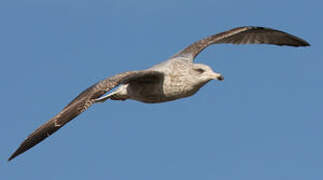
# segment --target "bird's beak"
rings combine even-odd
[[[224,77],[219,73],[215,73],[215,71],[212,75],[213,79],[221,81],[225,80],[224,79]]]

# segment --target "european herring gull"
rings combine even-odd
[[[26,138],[15,152],[10,156],[9,161],[31,148],[55,132],[81,113],[88,109],[93,104],[99,102],[103,102],[108,99],[115,100],[122,100],[131,99],[147,103],[157,103],[169,101],[190,96],[197,92],[203,85],[212,80],[224,80],[223,76],[219,73],[213,71],[209,66],[202,64],[197,64],[193,62],[196,56],[204,49],[212,44],[220,44],[224,43],[237,44],[270,44],[282,46],[284,45],[297,47],[300,46],[309,46],[309,43],[302,39],[282,31],[261,27],[248,26],[236,28],[210,36],[195,42],[184,49],[180,51],[169,59],[148,69],[137,71],[124,72],[105,79],[93,85],[85,90],[67,105],[64,109],[51,119],[37,129]],[[110,94],[103,96],[108,92],[117,86],[120,86]]]

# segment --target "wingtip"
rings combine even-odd
[[[291,44],[289,44],[289,46],[300,47],[306,47],[311,46],[308,42],[302,39],[298,38],[297,38],[295,43]]]
[[[305,40],[300,38],[298,38],[299,43],[298,46],[301,47],[311,46],[311,44]]]
[[[8,161],[10,161],[26,151],[32,147],[28,147],[28,145],[26,149],[26,147],[25,140],[16,150],[15,152],[11,154],[11,155],[8,159]]]
[[[9,157],[7,161],[9,162],[17,156],[13,156],[13,155]]]
[[[305,41],[304,47],[305,46],[311,46],[311,44],[309,44],[309,43]]]
[[[308,47],[312,45],[307,42],[305,41],[300,45],[297,47]]]
[[[295,36],[296,38],[297,41],[298,39],[298,46],[301,47],[311,46],[310,43],[303,39]]]
[[[17,151],[20,149],[16,150],[8,159],[8,162],[15,158],[16,157],[20,154],[22,153]]]

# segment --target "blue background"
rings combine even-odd
[[[0,179],[7,180],[14,179],[58,179],[173,180],[183,179],[230,180],[242,179],[255,180],[292,179],[323,179],[323,131],[322,112],[323,105],[322,4],[319,0],[297,1],[273,0],[269,1],[247,0],[242,1],[224,0],[165,0],[161,1],[103,0],[94,1],[84,0],[6,0],[0,2],[0,80],[1,84],[0,169]],[[28,134],[57,113],[82,90],[102,79],[124,71],[144,69],[163,61],[191,43],[206,36],[244,25],[266,26],[289,32],[307,40],[313,45],[308,48],[298,48],[257,45],[236,46],[232,45],[218,45],[209,47],[197,57],[197,62],[210,65],[214,70],[223,74],[225,82],[210,82],[192,97],[162,104],[145,104],[129,100],[124,102],[109,101],[94,106],[42,143],[8,163],[7,159]]]

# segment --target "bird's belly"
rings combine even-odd
[[[194,94],[199,88],[189,87],[183,86],[183,84],[181,83],[167,83],[167,85],[166,86],[164,81],[163,83],[149,83],[141,84],[133,83],[128,85],[127,90],[129,98],[135,100],[147,103],[158,103],[170,101],[190,96]]]
[[[162,92],[161,85],[158,83],[132,83],[128,85],[127,89],[127,93],[130,99],[131,99],[147,103],[155,103],[162,102],[163,93]]]
[[[185,87],[182,83],[176,84],[178,83],[171,83],[171,86],[164,86],[163,91],[165,95],[169,100],[173,100],[177,99],[191,96],[196,93],[196,91],[200,88],[196,88],[192,86],[186,85]]]

